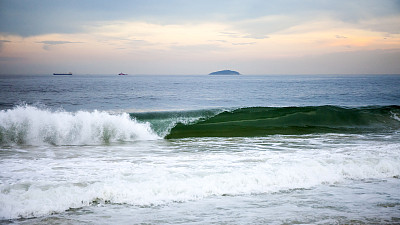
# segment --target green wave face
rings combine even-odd
[[[207,119],[203,119],[190,124],[179,123],[171,129],[165,138],[207,137],[246,137],[261,136],[277,134],[285,134],[290,135],[320,133],[355,133],[378,132],[386,132],[400,129],[400,119],[399,121],[400,110],[399,106],[370,107],[354,108],[345,108],[333,106],[319,106],[313,107],[309,107],[261,107],[243,108],[228,112],[223,112]]]
[[[192,124],[205,119],[210,118],[222,112],[222,109],[209,109],[207,110],[180,111],[166,111],[156,112],[134,113],[130,113],[131,118],[144,123],[148,122],[151,126],[152,130],[161,137],[164,137],[169,134],[171,130],[178,124]]]

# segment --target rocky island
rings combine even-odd
[[[240,75],[240,73],[236,71],[228,70],[220,70],[222,71],[218,71],[210,73],[209,75]]]

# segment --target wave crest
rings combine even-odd
[[[115,115],[106,112],[98,111],[89,112],[87,111],[79,111],[74,113],[62,111],[52,111],[48,109],[42,109],[32,106],[25,105],[19,106],[9,110],[0,111],[0,144],[5,145],[15,144],[38,145],[45,143],[55,145],[75,145],[112,143],[118,141],[152,140],[160,138],[151,130],[149,123],[140,123],[135,120],[130,118],[126,113]]]

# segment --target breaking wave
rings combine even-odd
[[[319,133],[357,133],[389,132],[398,131],[400,127],[400,106],[385,106],[350,108],[334,106],[284,107],[258,107],[242,108],[231,110],[214,109],[193,111],[167,112],[127,113],[117,114],[101,111],[81,111],[75,112],[55,111],[27,105],[22,105],[9,110],[0,110],[0,145],[39,145],[44,144],[65,145],[107,144],[115,142],[179,138],[200,137],[250,137],[280,134],[286,135],[297,135]]]
[[[8,110],[4,110],[0,111],[0,144],[5,145],[19,144],[28,145],[39,145],[43,144],[62,145],[106,144],[119,141],[152,140],[160,138],[151,130],[149,123],[140,123],[133,119],[126,113],[115,115],[106,112],[96,111],[91,112],[85,111],[79,111],[74,113],[62,111],[52,111],[48,109],[42,109],[32,106],[24,105]]]

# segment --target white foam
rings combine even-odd
[[[396,120],[400,122],[400,119],[397,113],[391,112],[391,117]]]
[[[167,143],[160,151],[154,151],[154,146],[141,145],[136,147],[144,151],[132,151],[136,145],[116,148],[100,146],[98,150],[85,149],[91,153],[81,154],[82,147],[77,146],[75,150],[76,158],[61,157],[56,159],[47,157],[31,160],[3,160],[1,166],[3,178],[0,187],[0,217],[8,219],[12,218],[41,216],[89,205],[95,201],[128,204],[143,206],[167,204],[172,202],[191,201],[213,196],[269,193],[301,188],[311,188],[316,185],[333,184],[351,180],[374,179],[387,179],[400,174],[400,158],[397,144],[351,146],[337,149],[328,149],[289,151],[268,151],[264,150],[252,151],[228,151],[220,153],[209,151],[174,153],[165,148],[176,148]],[[252,148],[253,144],[242,143],[241,148]],[[207,141],[203,145],[209,145],[209,149],[214,149],[214,143]],[[112,149],[112,154],[106,155],[108,149]],[[180,148],[185,146],[184,140]]]
[[[45,143],[57,145],[71,145],[89,144],[108,143],[118,141],[146,140],[153,139],[158,139],[159,137],[153,133],[148,123],[140,123],[131,119],[127,113],[113,115],[106,112],[96,111],[91,112],[83,111],[79,111],[74,113],[61,111],[52,111],[31,106],[19,106],[13,109],[4,111],[0,111],[0,127],[1,137],[0,142],[3,144],[13,144],[15,143],[33,145],[39,145]]]

